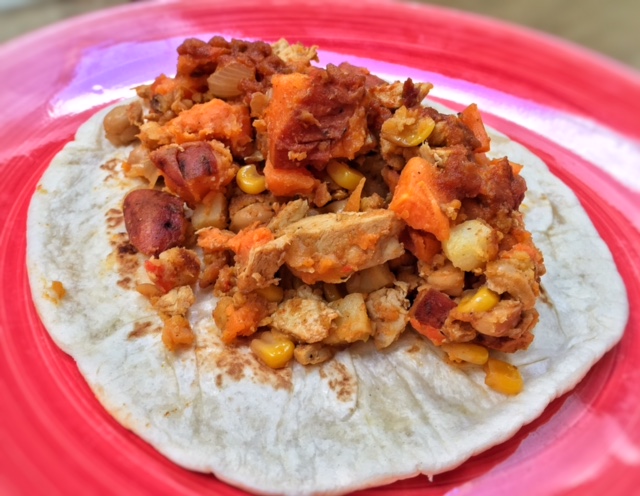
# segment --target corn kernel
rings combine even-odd
[[[351,191],[355,189],[359,184],[360,180],[364,178],[363,174],[341,162],[333,160],[328,163],[326,170],[331,179],[341,187]]]
[[[284,297],[284,291],[282,287],[274,285],[270,285],[270,286],[256,290],[256,293],[265,298],[268,302],[278,303],[282,301]]]
[[[489,357],[488,350],[482,346],[470,343],[445,343],[440,347],[447,353],[449,360],[456,362],[462,362],[462,361],[478,365],[484,365],[487,361]]]
[[[521,392],[523,388],[523,380],[518,368],[506,362],[496,359],[490,358],[485,365],[485,384],[496,391],[508,395],[515,395]]]
[[[457,311],[461,313],[486,312],[491,310],[499,303],[500,299],[499,295],[483,285],[476,293],[463,297],[457,307]]]
[[[236,182],[242,191],[248,194],[259,194],[266,190],[266,181],[264,176],[258,173],[255,165],[247,165],[240,168],[236,176]]]
[[[266,365],[271,368],[276,369],[285,367],[292,358],[294,351],[294,343],[283,335],[275,335],[268,331],[263,333],[257,338],[251,341],[250,347],[254,354]]]
[[[383,138],[401,147],[412,147],[421,145],[431,134],[435,127],[435,121],[427,116],[422,116],[417,112],[412,109],[410,110],[403,106],[397,110],[393,117],[384,122],[381,129],[381,134]]]

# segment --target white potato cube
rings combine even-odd
[[[476,219],[463,222],[451,229],[449,239],[442,243],[444,253],[454,266],[464,271],[472,271],[480,268],[488,261],[496,256],[498,249],[497,235],[491,227],[482,220]]]

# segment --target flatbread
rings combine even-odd
[[[120,166],[129,149],[113,147],[103,136],[102,121],[108,109],[93,116],[50,164],[34,195],[28,216],[28,268],[34,301],[44,324],[56,343],[73,358],[100,402],[114,417],[176,463],[194,471],[210,472],[231,484],[262,494],[336,494],[423,474],[432,475],[452,469],[474,455],[510,438],[524,425],[538,417],[552,400],[574,387],[594,363],[621,338],[629,314],[625,288],[610,253],[573,193],[530,151],[491,130],[493,157],[505,156],[525,166],[522,172],[529,187],[523,207],[527,227],[544,255],[548,273],[543,278],[535,340],[528,350],[501,357],[518,366],[526,383],[523,392],[510,398],[486,388],[481,368],[456,367],[443,362],[442,352],[414,332],[405,332],[393,346],[378,352],[371,343],[361,343],[337,354],[334,359],[318,366],[294,365],[276,372],[258,363],[246,346],[223,346],[211,315],[216,301],[202,291],[188,314],[197,339],[195,348],[169,353],[160,339],[161,323],[146,299],[133,290],[143,257],[127,250],[122,211],[123,194],[138,184],[122,175]],[[52,281],[61,281],[67,293],[61,299],[52,289]]]

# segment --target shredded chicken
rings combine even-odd
[[[154,306],[158,312],[171,316],[178,315],[184,316],[195,301],[195,296],[190,286],[181,286],[173,289],[161,297],[155,302]]]
[[[295,341],[305,343],[316,343],[325,339],[329,334],[333,321],[339,317],[339,313],[331,308],[325,302],[315,299],[292,298],[281,303],[272,316],[272,326],[279,331],[291,336]]]
[[[369,294],[366,303],[367,310],[372,322],[374,343],[377,349],[381,349],[386,348],[396,341],[405,328],[408,322],[408,312],[409,302],[407,298],[407,284],[392,288],[383,288]]]

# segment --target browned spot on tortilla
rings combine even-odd
[[[127,339],[133,339],[140,338],[150,334],[155,334],[161,332],[160,327],[156,326],[151,322],[147,321],[142,322],[137,322],[135,323],[133,331],[128,334]]]
[[[100,168],[108,173],[105,177],[104,182],[108,181],[112,179],[117,179],[118,174],[117,172],[117,168],[122,162],[118,159],[111,159],[105,163],[100,166]]]
[[[48,194],[48,190],[41,185],[43,184],[38,184],[36,188],[36,190],[40,193],[44,194]]]
[[[107,227],[111,229],[115,229],[123,223],[124,219],[122,210],[111,208],[105,213],[106,219]]]
[[[136,249],[129,243],[129,239],[126,232],[117,232],[110,235],[110,243],[113,249],[110,257],[115,263],[120,279],[117,284],[126,289],[134,289],[136,284],[135,279],[135,275],[138,270],[144,263],[144,256],[138,253]]]
[[[249,379],[258,384],[271,385],[275,390],[282,389],[289,391],[292,389],[292,372],[290,366],[280,369],[275,370],[268,367],[259,361],[252,353],[248,352],[249,339],[240,343],[231,345],[226,345],[220,349],[218,353],[213,353],[209,356],[213,358],[213,364],[220,372],[216,377],[216,386],[221,387],[224,381],[230,380],[235,381],[247,380]]]
[[[407,351],[407,353],[416,353],[420,351],[422,349],[417,344],[413,344]]]
[[[352,397],[356,394],[357,383],[355,377],[350,373],[345,365],[335,360],[325,363],[319,371],[320,376],[324,379],[328,379],[328,385],[335,393],[338,400],[345,402],[350,401]]]

